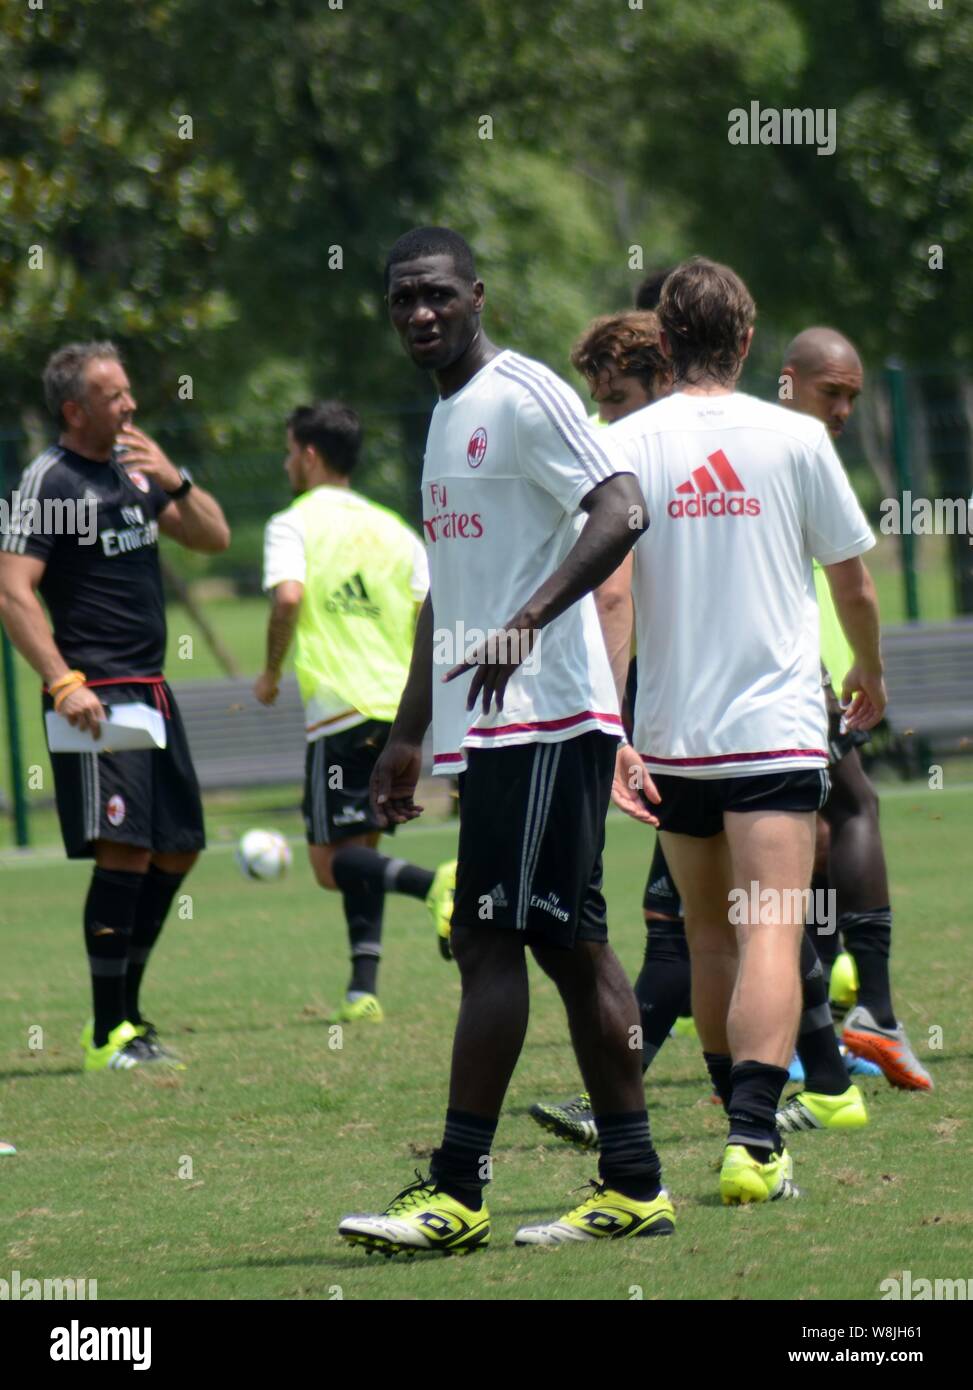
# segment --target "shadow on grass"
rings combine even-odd
[[[179,1272],[186,1274],[240,1272],[248,1270],[268,1270],[272,1269],[307,1268],[344,1270],[388,1263],[395,1263],[401,1267],[418,1263],[439,1263],[444,1259],[440,1252],[430,1251],[424,1258],[421,1253],[414,1257],[400,1256],[387,1257],[378,1252],[370,1256],[362,1250],[349,1250],[345,1253],[334,1255],[279,1257],[270,1257],[209,1266],[195,1265]]]
[[[19,1079],[29,1079],[36,1080],[61,1078],[67,1076],[79,1076],[83,1074],[80,1064],[74,1064],[69,1066],[57,1067],[35,1067],[0,1071],[0,1081]]]

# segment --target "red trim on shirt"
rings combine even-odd
[[[620,716],[602,712],[585,711],[578,714],[560,719],[482,728],[473,726],[468,730],[467,735],[490,737],[517,732],[558,730],[570,727],[590,719],[597,719],[621,727]]]
[[[515,733],[541,731],[555,731],[568,728],[591,719],[597,719],[621,728],[621,716],[602,712],[585,711],[575,715],[553,720],[539,721],[484,728],[472,726],[467,732],[467,736],[490,737]],[[464,761],[464,755],[460,753],[434,755],[434,766]]]
[[[673,759],[645,753],[639,755],[644,761],[676,767],[708,766],[729,763],[742,763],[798,757],[819,757],[827,761],[828,755],[824,749],[788,749],[745,753],[727,754],[703,757]]]

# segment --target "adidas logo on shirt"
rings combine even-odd
[[[758,516],[761,510],[760,501],[754,497],[742,496],[747,490],[721,448],[707,456],[708,467],[702,465],[692,471],[689,481],[676,487],[677,496],[669,501],[667,509],[669,516],[677,519],[684,517],[694,518],[712,516]]]
[[[351,580],[347,581],[334,590],[325,604],[325,610],[332,613],[337,612],[348,615],[371,617],[378,617],[381,611],[378,605],[371,602],[361,574],[357,572]]]

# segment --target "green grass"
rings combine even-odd
[[[314,887],[300,847],[290,877],[276,886],[240,879],[228,850],[243,824],[272,824],[298,835],[298,818],[286,799],[210,805],[211,850],[190,879],[193,919],[170,921],[148,978],[148,1010],[192,1065],[182,1076],[80,1075],[76,1037],[88,1005],[79,919],[88,870],[47,853],[32,859],[0,856],[0,914],[5,966],[0,982],[0,1135],[18,1144],[19,1156],[0,1160],[2,1277],[96,1277],[100,1298],[308,1298],[477,1299],[628,1299],[636,1285],[646,1298],[878,1298],[880,1280],[907,1267],[916,1276],[967,1277],[973,1229],[969,1200],[973,1079],[969,1001],[958,988],[973,974],[966,877],[973,813],[973,792],[895,789],[883,802],[883,823],[894,879],[897,1008],[938,1085],[933,1095],[895,1093],[881,1080],[864,1082],[873,1124],[859,1135],[797,1135],[792,1144],[805,1199],[779,1208],[721,1209],[713,1169],[724,1132],[692,1042],[670,1041],[651,1071],[650,1114],[680,1223],[675,1239],[555,1251],[518,1251],[510,1244],[516,1225],[566,1211],[595,1165],[537,1130],[525,1112],[535,1097],[570,1094],[577,1081],[562,1012],[552,985],[534,969],[529,1035],[499,1129],[491,1203],[494,1245],[467,1260],[386,1263],[345,1247],[334,1231],[345,1211],[381,1206],[422,1167],[440,1137],[451,1035],[459,994],[455,969],[440,961],[424,909],[408,899],[389,900],[383,973],[384,1025],[345,1029],[341,1049],[332,1049],[326,1018],[345,984],[346,950],[338,900]],[[615,815],[609,822],[606,879],[612,937],[627,969],[637,971],[644,941],[639,905],[652,836]],[[396,850],[430,866],[453,850],[455,825],[420,825],[396,838]],[[43,1028],[43,1049],[29,1050],[28,1029]],[[942,1052],[927,1047],[933,1027],[943,1028]]]

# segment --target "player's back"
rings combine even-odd
[[[826,745],[811,557],[830,564],[859,553],[873,542],[822,423],[740,393],[704,397],[677,393],[614,426],[637,470],[649,510],[649,530],[636,549],[634,585],[640,668],[635,740],[651,765],[693,776],[724,776],[730,767],[760,771],[826,765]]]

